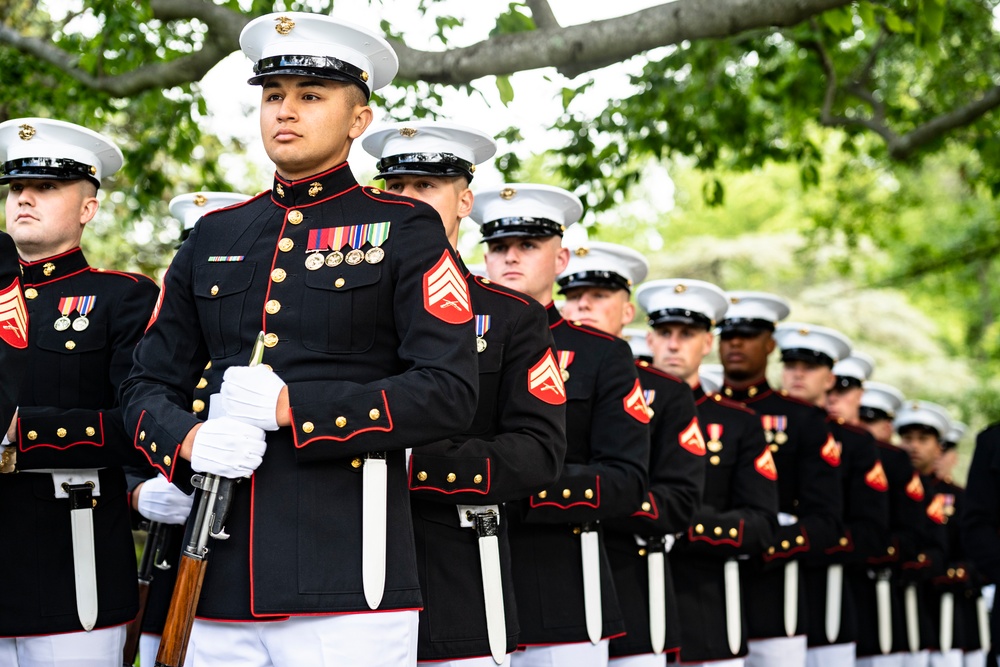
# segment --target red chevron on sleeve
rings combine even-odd
[[[651,420],[650,411],[645,399],[645,395],[638,379],[636,379],[633,389],[623,400],[625,411],[638,421],[644,424],[648,424]]]
[[[0,292],[0,339],[12,347],[19,349],[26,349],[28,342],[27,338],[28,332],[28,315],[23,295],[16,277],[9,286]]]
[[[553,405],[563,405],[566,401],[566,393],[560,370],[551,351],[548,349],[540,361],[528,371],[528,390],[532,395],[546,403]]]
[[[868,486],[876,491],[883,492],[887,491],[889,486],[886,474],[880,460],[877,460],[871,469],[865,474],[865,481]]]
[[[678,438],[679,444],[687,451],[698,456],[705,456],[707,449],[697,418],[698,417],[694,417],[686,428],[678,434]]]
[[[452,324],[461,324],[469,321],[473,318],[467,284],[449,252],[445,249],[439,262],[424,275],[423,292],[425,309],[440,320]]]
[[[827,439],[821,450],[821,457],[826,463],[832,467],[839,467],[841,459],[841,444],[836,441],[831,434]]]
[[[776,466],[769,448],[765,447],[764,451],[754,460],[754,467],[757,472],[767,479],[773,481],[777,481],[778,473]]]

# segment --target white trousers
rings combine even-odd
[[[915,652],[903,654],[904,662],[904,667],[928,667],[930,663],[930,654],[928,650],[923,650]]]
[[[754,640],[747,642],[749,653],[745,661],[746,667],[802,667],[806,666],[807,640],[803,634],[791,637],[782,637]]]
[[[77,632],[53,635],[12,638],[0,638],[0,667],[121,667],[127,629],[125,625],[113,627],[94,630],[90,632]]]
[[[683,667],[744,667],[745,663],[745,658],[734,658],[723,660],[697,663],[693,662],[680,662],[679,664]]]
[[[502,664],[498,666],[492,657],[482,657],[463,659],[444,661],[418,661],[417,665],[420,667],[510,667],[511,663],[511,655],[507,653]]]
[[[807,654],[806,663],[807,667],[853,667],[855,664],[856,645],[853,643],[840,644],[811,648],[807,649]]]
[[[976,650],[972,651],[966,651],[963,655],[963,667],[986,667],[987,656],[985,651],[981,650]]]
[[[161,636],[148,633],[140,634],[139,649],[140,667],[146,667],[153,666],[158,652]],[[184,667],[190,667],[193,641],[189,639],[188,650],[185,659]]]
[[[946,652],[935,651],[930,653],[929,663],[930,667],[963,667],[963,652],[959,649],[953,649]]]
[[[856,659],[855,663],[856,667],[904,667],[905,657],[903,653],[894,653],[894,654],[874,656],[869,656]]]
[[[609,659],[609,667],[665,667],[667,663],[667,653],[657,655],[650,653]]]
[[[416,663],[418,611],[394,611],[385,612],[293,617],[284,621],[262,622],[216,622],[196,619],[192,631],[192,644],[187,655],[191,667],[353,667],[414,667]]]
[[[608,656],[609,646],[609,640],[602,640],[596,646],[589,642],[544,646],[532,646],[523,651],[513,654],[511,663],[512,667],[607,667],[609,660]]]

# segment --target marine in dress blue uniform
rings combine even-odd
[[[439,665],[503,664],[517,646],[518,626],[510,558],[507,503],[517,503],[558,478],[565,453],[565,394],[555,382],[537,384],[547,368],[557,370],[552,339],[544,307],[529,297],[472,274],[460,263],[470,294],[476,326],[480,394],[474,422],[465,433],[414,450],[408,466],[418,569],[424,602],[419,625],[418,660]],[[482,131],[448,122],[412,121],[375,128],[364,138],[363,148],[378,159],[377,166],[389,192],[426,200],[440,213],[451,246],[456,246],[461,218],[469,214],[474,198],[468,188],[477,166],[494,155],[496,143]]]
[[[4,368],[5,376],[8,380],[0,388],[0,424],[10,424],[16,409],[20,379],[24,372],[29,354],[27,350],[28,344],[27,335],[28,331],[27,310],[23,294],[20,269],[15,244],[8,234],[0,231],[0,364]],[[14,450],[0,449],[0,463],[0,470],[13,469]],[[5,447],[10,442],[3,442]]]
[[[396,57],[378,34],[325,16],[287,12],[251,20],[240,37],[243,50],[255,63],[252,83],[263,85],[262,118],[264,141],[278,167],[271,189],[242,204],[204,215],[169,267],[158,312],[136,352],[134,371],[123,389],[127,419],[137,446],[170,481],[183,485],[191,467],[234,477],[252,472],[251,480],[238,484],[227,529],[231,539],[215,542],[193,632],[196,661],[264,660],[268,664],[305,664],[321,660],[390,664],[415,662],[416,612],[422,602],[417,578],[404,451],[466,430],[477,400],[475,335],[468,289],[435,211],[424,204],[357,184],[345,160],[349,145],[370,123],[369,93],[389,83],[396,70]],[[201,423],[191,412],[192,391],[208,360],[220,375],[224,416]],[[257,332],[265,332],[263,364],[246,368]],[[340,134],[333,136],[323,114],[351,113]]]
[[[19,547],[11,551],[11,572],[0,600],[0,638],[0,662],[17,665],[76,665],[120,659],[125,623],[135,616],[137,605],[135,560],[122,465],[141,462],[124,427],[117,392],[131,365],[131,354],[148,321],[157,296],[156,284],[144,276],[90,267],[79,245],[85,225],[97,211],[96,193],[102,178],[119,170],[122,154],[109,139],[83,127],[50,119],[24,118],[0,123],[0,143],[5,157],[0,182],[8,183],[7,226],[19,250],[23,275],[29,363],[17,395],[18,412],[9,435],[16,474],[0,475],[0,501],[12,511],[0,529],[3,543]],[[54,203],[51,192],[59,193],[59,203]],[[36,227],[44,220],[44,234]]]
[[[743,403],[759,415],[777,469],[779,497],[779,523],[774,542],[766,548],[759,559],[744,563],[749,645],[747,665],[804,665],[808,612],[803,572],[799,561],[822,558],[825,551],[838,545],[842,532],[840,520],[843,504],[840,480],[840,449],[827,428],[825,411],[771,388],[765,377],[767,355],[774,347],[773,331],[776,323],[786,317],[790,309],[783,299],[767,293],[729,292],[730,306],[720,328],[720,355],[725,371],[724,396]]]
[[[671,553],[674,586],[677,592],[681,636],[679,660],[682,665],[715,664],[738,667],[746,654],[746,623],[743,609],[738,560],[756,556],[772,542],[777,523],[777,472],[758,417],[749,409],[716,393],[721,381],[707,389],[701,375],[703,357],[712,349],[712,329],[723,319],[729,299],[719,287],[703,281],[684,279],[654,280],[639,287],[636,297],[654,330],[647,337],[657,367],[676,373],[693,387],[700,426],[707,450],[703,499]]]
[[[626,623],[626,636],[612,639],[609,647],[613,665],[663,664],[663,654],[676,654],[681,648],[680,620],[669,554],[677,536],[686,531],[701,500],[704,483],[706,451],[689,385],[641,359],[637,364],[640,384],[650,412],[650,434],[649,485],[643,502],[628,516],[605,520],[605,541],[614,574],[615,586]],[[631,289],[648,275],[648,263],[640,253],[624,246],[593,241],[572,248],[568,267],[557,281],[565,298],[564,315],[619,337],[624,337],[624,325],[634,319],[634,307],[629,301]]]
[[[565,381],[568,452],[560,479],[532,494],[510,517],[510,536],[514,579],[521,630],[520,643],[528,649],[513,656],[513,665],[606,665],[608,638],[622,634],[625,628],[603,539],[603,520],[632,514],[642,503],[647,481],[646,468],[649,455],[649,413],[628,344],[594,328],[563,319],[552,303],[552,285],[568,261],[568,250],[558,248],[563,229],[578,221],[583,209],[577,197],[559,188],[530,184],[512,184],[477,194],[472,216],[482,226],[491,280],[513,286],[531,282],[535,287],[530,295],[545,305],[557,351],[557,367],[546,372],[547,382]]]

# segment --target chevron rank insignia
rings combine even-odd
[[[639,422],[647,425],[650,421],[650,411],[645,399],[642,388],[637,378],[633,387],[629,394],[624,397],[623,402],[625,411]]]
[[[566,399],[565,387],[560,370],[551,351],[549,349],[539,362],[528,371],[528,390],[532,395],[546,403],[553,405],[561,405],[565,403]]]
[[[28,315],[23,295],[16,279],[7,288],[0,291],[0,340],[17,349],[23,349],[27,347]]]
[[[770,481],[776,481],[778,476],[777,468],[769,447],[765,447],[763,452],[754,460],[754,467],[757,472]]]
[[[871,469],[865,474],[865,481],[867,485],[875,491],[884,492],[888,490],[889,484],[881,462],[877,460]]]
[[[906,495],[912,500],[916,502],[921,502],[924,498],[924,488],[918,473],[914,471],[910,481],[906,487]]]
[[[686,428],[679,433],[678,438],[679,444],[687,451],[698,456],[705,456],[707,448],[698,422],[695,416]]]
[[[826,463],[832,467],[839,467],[841,458],[841,444],[836,441],[831,434],[827,439],[821,450],[820,456]]]
[[[452,324],[460,324],[468,322],[473,318],[467,284],[449,252],[445,250],[437,264],[424,275],[423,292],[425,309],[440,320]]]

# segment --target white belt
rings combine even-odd
[[[730,558],[725,561],[723,569],[724,576],[726,620],[728,645],[732,654],[738,655],[742,641],[742,618],[739,564],[735,558]]]
[[[826,637],[830,644],[834,644],[840,632],[843,585],[843,565],[839,564],[828,565],[827,573],[826,608],[825,629]]]
[[[506,652],[506,625],[498,541],[498,533],[500,514],[498,505],[476,506],[461,505],[457,507],[461,526],[474,528],[477,532],[484,597],[488,638],[492,657],[497,666],[504,663]]]
[[[586,625],[588,636],[592,644],[596,646],[601,640],[603,627],[601,581],[599,533],[588,524],[581,526],[580,538],[583,579],[583,589]]]
[[[362,546],[362,576],[365,599],[370,609],[377,609],[381,603],[384,591],[386,554],[387,466],[383,455],[370,454],[365,460],[363,469]]]
[[[797,628],[798,604],[798,587],[799,565],[798,561],[792,560],[785,564],[784,573],[784,625],[787,637],[794,636]]]
[[[95,502],[93,498],[100,495],[99,469],[35,469],[26,472],[51,474],[53,482],[55,499],[69,499],[75,588],[78,617],[84,630],[89,632],[96,624],[98,612],[98,601],[96,577],[96,560],[94,544],[93,509]]]
[[[941,594],[940,607],[940,649],[942,653],[946,653],[952,649],[954,628],[954,595],[950,592],[946,592]]]
[[[911,583],[906,585],[904,592],[904,606],[907,636],[907,642],[910,653],[918,652],[920,648],[919,620],[918,615],[918,605],[916,585]]]
[[[892,621],[890,580],[891,572],[888,568],[879,570],[875,574],[876,610],[878,629],[878,639],[880,651],[883,655],[890,654],[892,646]]]

